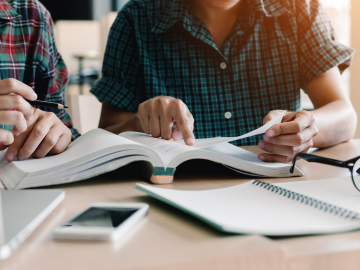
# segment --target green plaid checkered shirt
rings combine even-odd
[[[305,87],[311,80],[336,66],[342,71],[349,67],[354,51],[342,45],[338,41],[328,18],[318,0],[245,0],[245,9],[221,49],[217,48],[205,24],[194,16],[186,0],[132,0],[119,13],[110,31],[103,67],[103,76],[91,91],[99,100],[121,109],[136,113],[139,104],[151,98],[162,95],[180,98],[188,107],[195,119],[194,133],[197,138],[224,136],[236,136],[250,131],[262,125],[263,119],[270,110],[282,109],[296,111],[300,110],[300,89]],[[255,145],[261,137],[253,137],[235,143],[239,145]]]
[[[65,88],[68,81],[68,73],[64,62],[56,47],[53,29],[53,23],[50,14],[38,0],[0,0],[0,80],[11,78],[16,79],[32,87],[37,94],[39,100],[65,104]],[[70,116],[65,110],[59,110],[52,110],[65,125],[70,128],[72,135],[72,140],[76,139],[80,134],[73,128]],[[0,128],[4,128],[11,130],[13,126],[4,126],[0,124]]]

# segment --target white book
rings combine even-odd
[[[220,189],[197,191],[191,191],[167,189],[137,183],[136,188],[151,196],[188,213],[200,219],[223,232],[247,234],[257,234],[273,236],[318,234],[337,233],[360,229],[360,194],[353,185],[350,176],[345,178],[292,182],[276,184],[270,184],[254,180],[240,185]]]
[[[256,155],[228,143],[230,141],[263,133],[272,126],[282,121],[282,114],[264,126],[254,131],[239,137],[227,138],[197,139],[195,146],[186,146],[183,141],[168,141],[152,137],[146,134],[134,132],[127,132],[116,135],[101,129],[96,129],[88,132],[70,144],[66,151],[58,155],[37,159],[32,158],[24,161],[7,162],[5,158],[6,150],[0,153],[0,180],[4,189],[19,189],[67,183],[85,179],[108,172],[135,161],[145,161],[151,165],[151,180],[158,184],[172,182],[173,177],[177,166],[185,161],[195,159],[204,159],[223,164],[247,174],[254,176],[273,177],[279,177],[302,176],[302,172],[296,169],[294,174],[290,174],[290,164],[268,163],[258,160]]]

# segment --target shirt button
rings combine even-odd
[[[225,118],[228,119],[230,119],[232,117],[232,113],[230,112],[226,112],[225,114]]]
[[[227,64],[224,62],[223,62],[220,64],[220,68],[224,70],[227,68]]]

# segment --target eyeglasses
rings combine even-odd
[[[346,161],[342,161],[333,159],[326,158],[310,154],[303,153],[300,153],[296,154],[293,160],[291,170],[290,168],[290,173],[294,173],[295,164],[298,158],[301,158],[309,162],[313,162],[325,164],[334,166],[338,167],[347,168],[350,170],[351,174],[352,181],[356,189],[360,192],[360,156]]]

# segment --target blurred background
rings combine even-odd
[[[60,5],[58,1],[50,0],[39,0],[51,12],[55,25],[55,32],[58,49],[63,56],[70,73],[70,81],[67,91],[66,97],[69,110],[74,122],[74,126],[82,133],[97,127],[100,115],[101,104],[88,92],[100,76],[102,60],[109,31],[118,11],[125,5],[128,0],[62,0]],[[321,0],[332,22],[334,28],[341,42],[360,51],[360,0]],[[352,101],[360,119],[360,57],[357,53],[350,69],[342,76],[346,86],[346,90]],[[303,109],[311,110],[313,107],[306,94],[302,90],[302,103]],[[359,124],[356,138],[360,138],[360,126]]]

